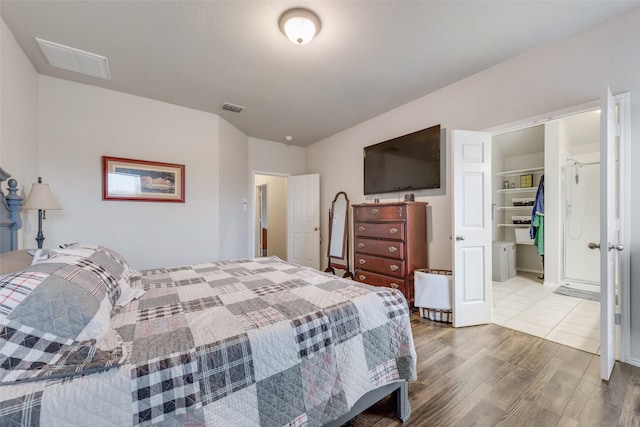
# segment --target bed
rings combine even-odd
[[[289,263],[275,257],[223,261],[135,272],[118,252],[95,244],[75,243],[56,250],[45,249],[35,252],[32,264],[0,277],[0,425],[81,425],[300,426],[340,425],[390,393],[396,415],[405,422],[410,416],[406,383],[416,379],[416,357],[409,321],[409,309],[402,293],[390,289],[376,288]]]

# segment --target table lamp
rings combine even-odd
[[[54,199],[52,195],[48,184],[43,183],[41,177],[37,177],[39,182],[32,184],[31,190],[23,207],[23,209],[30,210],[38,210],[38,231],[36,239],[39,250],[42,248],[45,238],[42,231],[42,222],[46,217],[46,210],[58,210],[62,209]]]

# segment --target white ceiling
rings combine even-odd
[[[517,55],[576,32],[640,4],[640,0],[621,1],[299,1],[32,1],[0,0],[0,14],[39,73],[124,92],[218,114],[248,135],[257,138],[285,142],[285,136],[292,135],[294,144],[306,146]],[[108,81],[50,67],[35,41],[36,37],[108,57],[112,80]],[[285,10],[298,6],[308,7],[318,14],[322,22],[321,33],[307,46],[295,46],[278,29],[278,18]],[[241,114],[231,113],[220,109],[224,101],[247,107]]]

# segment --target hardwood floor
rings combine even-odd
[[[481,326],[455,329],[448,325],[421,319],[416,312],[412,316],[412,326],[418,361],[418,381],[410,383],[409,392],[412,414],[408,426],[640,426],[640,368],[616,362],[610,382],[600,381],[598,356],[493,324]],[[403,425],[400,421],[394,418],[387,398],[351,421],[352,426],[382,427]]]

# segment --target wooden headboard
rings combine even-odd
[[[11,175],[7,173],[0,167],[0,184],[8,179],[7,195],[0,186],[0,254],[18,249],[18,242],[17,233],[22,225],[20,214],[23,199],[17,195],[17,181],[14,179],[9,179]]]

